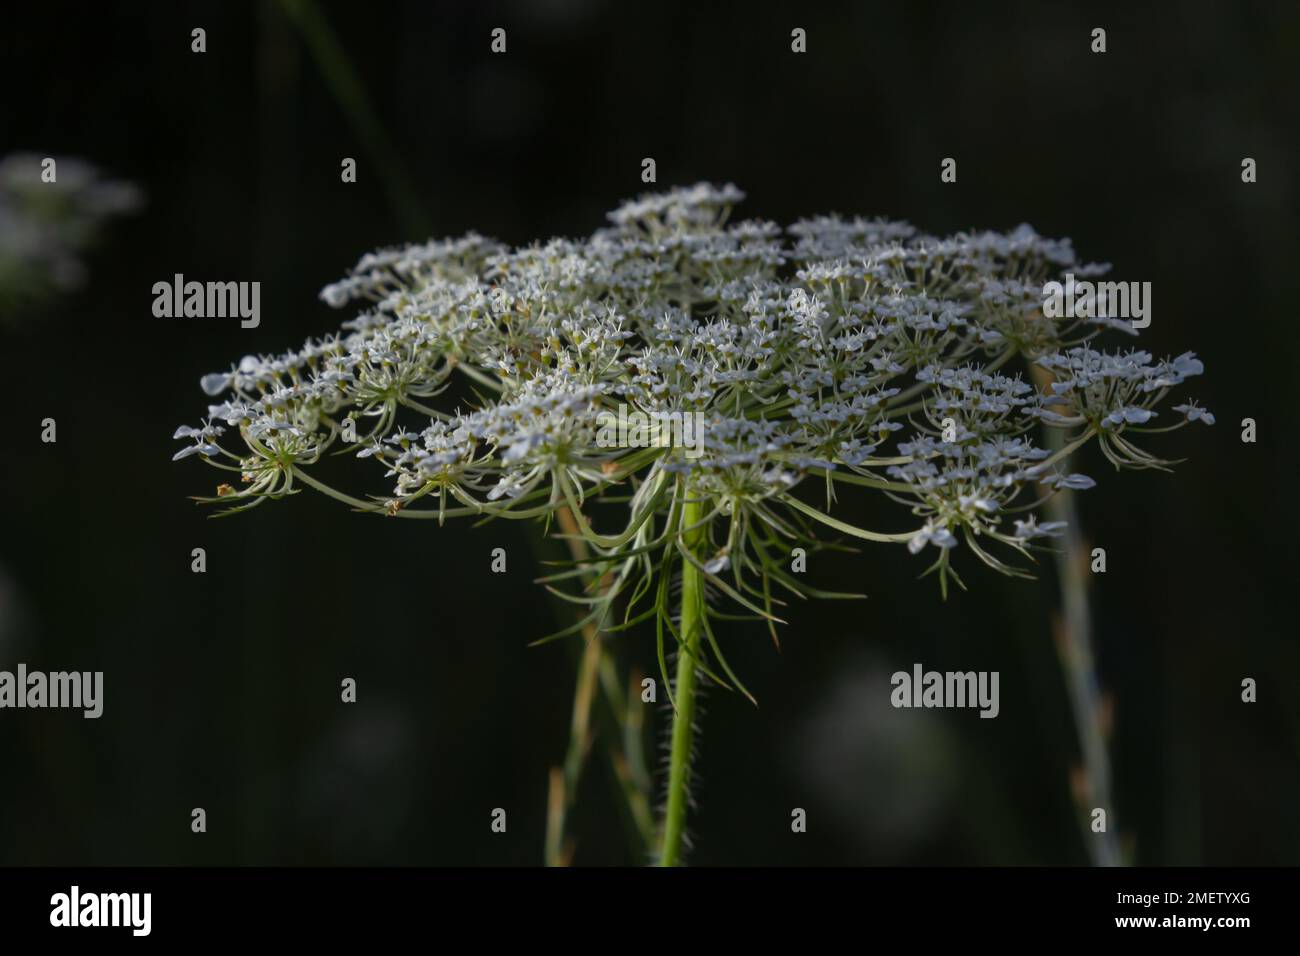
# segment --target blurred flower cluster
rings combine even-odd
[[[701,184],[629,202],[610,214],[608,226],[581,240],[557,239],[513,250],[477,234],[367,254],[321,297],[332,306],[357,308],[341,329],[283,355],[250,355],[201,381],[213,400],[205,419],[176,433],[189,442],[175,457],[198,456],[233,476],[211,500],[240,511],[309,486],[362,510],[409,518],[546,518],[569,507],[594,556],[586,567],[552,577],[589,582],[573,599],[602,621],[616,599],[625,596],[625,625],[656,616],[671,630],[666,600],[673,562],[689,562],[718,594],[773,622],[775,592],[821,597],[790,570],[791,551],[847,536],[902,545],[928,555],[946,591],[959,544],[1002,573],[1024,574],[1022,560],[1060,524],[1038,522],[1035,509],[1058,488],[1089,488],[1092,479],[1062,469],[1067,457],[1094,437],[1118,468],[1164,468],[1168,463],[1137,445],[1141,435],[1213,417],[1192,403],[1157,412],[1166,394],[1203,370],[1193,353],[1158,360],[1144,350],[1102,348],[1101,336],[1134,334],[1113,319],[1044,318],[1043,285],[1063,272],[1097,276],[1107,268],[1078,262],[1069,240],[1042,238],[1029,227],[935,238],[902,222],[830,216],[798,221],[786,229],[765,221],[729,222],[738,189]],[[701,414],[702,455],[666,444],[614,449],[597,442],[598,416],[621,407],[648,414]],[[870,531],[835,518],[837,494],[873,491],[902,507],[894,530]],[[326,483],[315,467],[329,451],[349,451],[385,483],[380,493],[358,496]],[[592,527],[593,500],[618,508],[616,530],[602,534]],[[1051,372],[1051,387],[1041,391],[1013,369],[1032,362]],[[1067,440],[1053,453],[1034,443],[1039,425],[1062,430]]]
[[[95,240],[106,220],[138,210],[143,201],[143,194],[134,184],[105,178],[95,166],[84,160],[72,157],[56,158],[54,182],[42,181],[43,157],[27,153],[16,153],[0,158],[0,318],[9,317],[45,296],[74,290],[84,281],[85,269],[81,256]]]

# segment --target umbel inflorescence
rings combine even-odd
[[[625,203],[591,237],[510,248],[476,234],[368,254],[321,296],[332,307],[361,306],[343,328],[284,355],[251,356],[201,381],[214,403],[204,421],[175,435],[192,441],[175,457],[197,456],[231,474],[211,500],[240,510],[310,487],[364,511],[406,519],[547,518],[567,508],[589,548],[589,560],[550,579],[606,630],[653,619],[662,662],[677,649],[677,714],[697,672],[739,687],[709,624],[720,605],[775,623],[781,595],[821,596],[791,570],[791,550],[849,537],[906,547],[936,573],[945,592],[961,550],[1004,573],[1024,574],[1036,546],[1060,528],[1035,516],[1046,495],[1094,483],[1064,467],[1069,456],[1092,439],[1118,468],[1166,468],[1167,463],[1139,445],[1145,435],[1213,417],[1191,401],[1156,411],[1169,392],[1203,370],[1192,352],[1161,360],[1131,345],[1132,324],[1111,316],[1045,317],[1043,286],[1067,273],[1088,278],[1106,269],[1077,261],[1069,240],[1044,239],[1029,228],[931,237],[902,222],[817,216],[783,228],[764,221],[727,222],[739,190],[702,184]],[[835,517],[837,496],[876,493],[898,504],[898,518],[890,529],[864,530]],[[610,441],[611,417],[698,422],[690,448],[651,431],[651,440]],[[313,467],[333,451],[356,456],[378,486],[370,495],[323,483]],[[610,500],[623,516],[609,532],[594,529],[591,500]],[[1044,428],[1063,433],[1053,452],[1035,443]],[[670,581],[681,577],[680,605],[670,609]],[[666,842],[674,837],[671,782]]]

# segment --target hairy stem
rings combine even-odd
[[[668,790],[660,862],[660,866],[678,866],[681,862],[688,805],[694,735],[694,723],[697,668],[704,605],[703,582],[699,569],[686,560],[682,566],[682,577],[678,656],[673,698],[674,708],[669,765]],[[703,520],[705,508],[701,502],[687,501],[684,506],[683,527],[689,529]],[[702,526],[685,532],[685,547],[698,557],[708,529]]]

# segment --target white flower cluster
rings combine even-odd
[[[1042,285],[1059,274],[1096,275],[1106,268],[1079,263],[1068,240],[1045,239],[1029,228],[934,238],[900,222],[819,216],[782,229],[762,221],[728,222],[741,193],[733,186],[698,185],[628,202],[609,215],[610,225],[584,240],[558,239],[513,250],[475,234],[369,254],[321,296],[331,306],[368,303],[342,330],[282,356],[249,356],[201,383],[216,398],[203,424],[176,432],[192,442],[175,457],[195,455],[240,475],[241,485],[223,485],[216,499],[242,509],[308,485],[360,508],[406,517],[546,517],[562,506],[577,512],[583,534],[615,570],[645,565],[652,547],[681,542],[685,503],[704,503],[710,579],[743,603],[767,594],[769,579],[783,580],[790,544],[812,539],[814,526],[872,540],[906,542],[914,553],[933,545],[941,577],[951,573],[948,552],[962,541],[999,571],[1015,572],[986,547],[994,540],[1020,553],[1060,526],[1037,523],[1032,507],[1054,488],[1088,488],[1092,479],[1059,470],[1066,457],[1094,437],[1115,465],[1159,468],[1166,463],[1133,445],[1132,436],[1147,429],[1166,393],[1203,369],[1192,353],[1158,361],[1144,351],[1102,352],[1094,342],[1109,327],[1087,319],[1043,317]],[[598,415],[621,407],[645,413],[699,413],[704,424],[698,455],[675,447],[609,448],[597,443]],[[386,470],[390,491],[363,499],[337,490],[309,471],[329,449],[348,445]],[[837,494],[855,487],[872,489],[905,506],[911,516],[903,530],[883,534],[853,527],[830,515]],[[622,533],[598,535],[581,512],[588,497],[631,491],[630,515]],[[1012,362],[1035,363],[1055,379],[1045,391],[1006,369]],[[1065,431],[1064,447],[1053,455],[1033,442],[1043,427]],[[1174,408],[1181,421],[1213,422],[1212,415],[1190,402]],[[824,508],[795,494],[805,482],[824,489]],[[237,452],[221,445],[224,424],[242,440]],[[730,585],[710,569],[731,570]]]

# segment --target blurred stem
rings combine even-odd
[[[1123,863],[1116,834],[1117,830],[1111,790],[1111,768],[1108,750],[1108,722],[1096,672],[1088,597],[1090,552],[1080,529],[1079,516],[1072,491],[1062,489],[1047,499],[1045,509],[1049,520],[1067,523],[1054,558],[1061,592],[1061,612],[1056,643],[1076,727],[1084,768],[1070,782],[1084,839],[1094,866],[1117,866]],[[1045,443],[1064,459],[1068,456],[1063,429],[1046,428]],[[1106,810],[1106,832],[1094,833],[1091,827],[1091,812],[1095,807]],[[1050,372],[1033,364],[1033,375],[1042,387],[1054,381]]]
[[[673,699],[674,709],[669,766],[668,790],[660,865],[667,867],[680,865],[688,804],[695,729],[694,718],[698,655],[703,612],[703,582],[698,568],[689,561],[683,561],[682,573],[679,646]],[[701,523],[705,515],[703,502],[689,501],[684,504],[682,527],[688,529],[685,533],[685,547],[698,557],[707,532],[707,527],[692,528]]]
[[[355,135],[374,163],[378,177],[404,229],[418,235],[429,235],[430,224],[416,191],[406,174],[347,56],[333,31],[313,0],[281,0],[281,5],[300,30],[313,58],[343,111]]]

